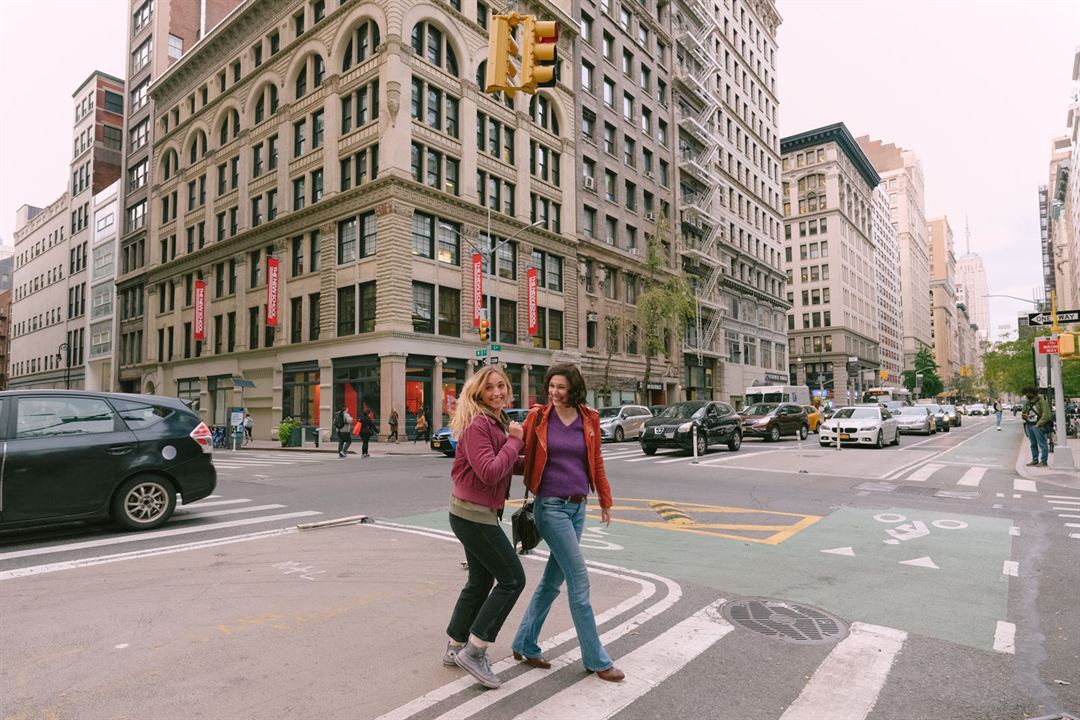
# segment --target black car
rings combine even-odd
[[[216,486],[216,472],[212,462],[212,435],[210,429],[180,399],[146,395],[53,390],[27,390],[0,392],[0,440],[4,450],[0,466],[0,526],[4,529],[109,517],[126,529],[147,530],[161,526],[174,514],[178,492],[185,504],[210,496]]]
[[[742,437],[739,417],[731,406],[718,401],[687,401],[669,405],[657,416],[646,421],[639,439],[642,450],[647,455],[653,455],[658,448],[679,448],[693,453],[694,431],[696,427],[697,455],[703,455],[711,444],[726,443],[730,450],[737,451],[741,445]]]

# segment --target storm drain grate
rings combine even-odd
[[[939,488],[926,487],[918,486],[902,486],[897,488],[896,492],[903,494],[920,495],[933,496],[942,489]]]
[[[725,603],[721,609],[723,616],[738,627],[781,640],[801,644],[815,644],[832,643],[847,637],[848,629],[845,623],[838,618],[820,609],[808,605],[766,598],[746,598]]]

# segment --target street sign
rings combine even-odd
[[[501,351],[501,345],[497,344],[491,344],[490,349],[495,352]]]
[[[487,349],[479,349],[475,351],[475,356],[479,358],[479,357],[483,357],[487,356],[488,352]]]
[[[1045,326],[1053,324],[1053,314],[1049,312],[1042,312],[1038,313],[1028,313],[1028,324],[1031,326]],[[1074,309],[1072,310],[1058,310],[1057,315],[1058,323],[1060,324],[1080,322],[1080,309]]]
[[[1053,355],[1059,353],[1059,346],[1058,341],[1055,337],[1054,339],[1042,339],[1038,341],[1038,353],[1044,355]]]

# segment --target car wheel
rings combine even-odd
[[[697,444],[697,455],[700,456],[706,454],[708,447],[707,437],[706,439],[704,432],[699,432],[697,435],[696,446]]]
[[[643,445],[641,448],[643,453],[648,456],[652,456],[656,454],[656,448]]]
[[[625,437],[624,431],[622,427],[617,427],[614,432],[614,442],[620,443],[624,441]]]
[[[879,430],[875,446],[878,449],[882,449],[884,446],[884,439],[883,430]]]
[[[897,446],[901,445],[900,444],[900,432],[898,428],[895,432],[893,440],[892,445]]]
[[[767,439],[771,442],[775,442],[779,441],[780,437],[780,430],[778,426],[774,425],[769,429]]]
[[[799,440],[806,440],[808,435],[808,428],[805,424],[800,427],[799,434]]]
[[[741,433],[736,430],[733,434],[730,440],[728,441],[727,446],[730,451],[738,451],[741,446]]]
[[[129,530],[147,530],[159,527],[169,519],[175,510],[176,500],[176,492],[169,480],[153,475],[140,475],[123,482],[113,497],[111,511],[114,522]]]
[[[449,458],[454,458],[455,456],[455,452],[453,451],[444,451],[444,455]]]

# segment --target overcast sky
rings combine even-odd
[[[985,259],[991,292],[1030,297],[1041,282],[1037,187],[1047,182],[1051,138],[1064,134],[1074,48],[1080,45],[1080,2],[1073,0],[972,1],[950,0],[780,0],[779,68],[780,132],[784,136],[843,120],[855,136],[864,134],[914,150],[921,159],[926,183],[927,218],[947,214],[956,237],[958,254],[964,251],[964,217],[971,225],[972,249]],[[62,194],[68,180],[73,116],[71,93],[95,68],[123,78],[128,3],[123,0],[4,0],[0,5],[0,181],[0,240],[13,246],[16,209],[24,203],[44,206]],[[992,336],[1000,323],[1015,323],[1015,313],[1028,307],[1024,302],[991,298]]]

